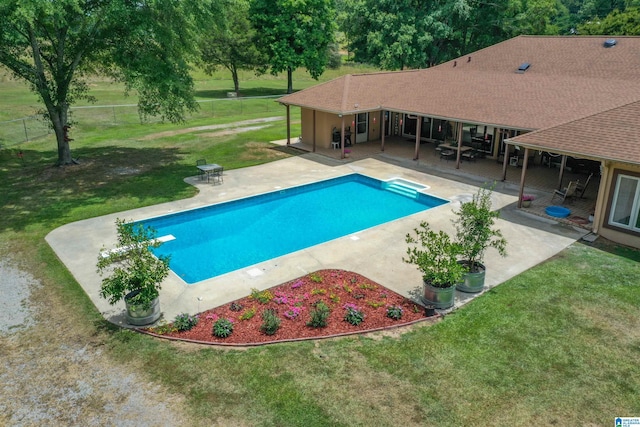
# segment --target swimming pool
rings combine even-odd
[[[322,243],[444,204],[449,201],[420,192],[428,187],[397,179],[386,182],[355,173],[350,175],[268,193],[159,217],[138,221],[154,228],[164,244],[153,251],[158,255],[171,255],[170,268],[186,282],[191,284]]]

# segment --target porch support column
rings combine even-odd
[[[463,130],[463,124],[462,122],[458,122],[457,134],[456,139],[457,137],[457,144],[456,165],[456,169],[460,169],[461,155],[462,140]]]
[[[600,202],[599,201],[605,200],[604,198],[606,191],[607,186],[611,172],[610,162],[606,161],[601,161],[601,177],[599,187],[595,204],[594,219],[592,227],[592,233],[599,233],[599,225],[603,222],[600,218],[604,216],[606,207],[605,206],[606,203]]]
[[[414,158],[414,160],[418,160],[419,156],[420,140],[421,128],[422,118],[421,116],[417,116],[416,137]]]
[[[286,123],[287,137],[287,141],[286,146],[290,146],[291,131],[290,112],[290,105],[286,104]]]
[[[518,208],[522,208],[522,199],[524,191],[526,172],[528,164],[529,152],[529,148],[525,147],[523,163],[519,189],[518,196],[518,201],[517,206]]]
[[[508,160],[509,154],[509,145],[506,141],[503,141],[505,145],[503,164],[503,168],[502,179],[503,182],[506,181],[507,173],[507,167],[509,159]]]
[[[385,114],[384,110],[382,110],[380,119],[381,123],[381,151],[384,152],[385,137],[386,129],[386,124],[384,118],[385,118]]]
[[[499,159],[500,144],[502,143],[501,139],[504,139],[503,130],[504,129],[494,128],[494,141],[495,141],[491,155],[496,157],[496,159]]]
[[[562,155],[558,182],[557,188],[558,190],[562,190],[562,183],[564,174],[564,170],[566,165],[567,157],[566,155]]]
[[[344,153],[345,145],[345,120],[344,116],[342,116],[341,121],[341,138],[340,142],[341,152],[341,159],[345,159],[345,151]]]
[[[316,110],[313,110],[313,127],[312,146],[312,152],[316,152]]]

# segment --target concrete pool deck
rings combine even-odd
[[[139,220],[313,182],[357,172],[379,179],[401,178],[430,186],[427,193],[452,201],[451,203],[305,249],[191,285],[187,284],[172,272],[162,285],[160,301],[164,319],[171,322],[178,313],[194,314],[229,302],[250,294],[252,288],[263,290],[320,269],[341,269],[356,272],[409,298],[421,285],[421,274],[414,266],[401,262],[407,248],[403,237],[425,219],[434,229],[454,232],[451,220],[461,201],[469,200],[483,182],[465,183],[443,178],[375,159],[367,159],[335,165],[327,165],[303,156],[296,156],[267,164],[224,172],[224,183],[215,185],[191,176],[185,180],[199,189],[199,194],[192,198],[118,213],[80,221],[59,227],[47,235],[46,240],[82,287],[100,312],[110,322],[126,327],[123,302],[113,306],[99,296],[101,279],[96,270],[97,256],[102,249],[114,247],[116,240],[115,219]],[[502,258],[493,250],[488,250],[485,259],[487,267],[485,291],[553,256],[585,235],[589,231],[523,213],[516,208],[516,190],[499,181],[492,195],[493,209],[502,209],[498,225],[508,242],[506,258]],[[479,295],[456,292],[456,308]],[[215,263],[215,254],[211,254],[211,260]]]

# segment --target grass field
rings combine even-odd
[[[61,405],[55,396],[75,391],[82,376],[99,375],[81,363],[55,359],[66,347],[83,348],[96,353],[97,369],[117,366],[144,379],[150,388],[159,387],[155,400],[171,405],[188,419],[185,425],[292,426],[371,426],[612,425],[615,416],[640,416],[640,252],[611,245],[588,246],[577,243],[554,258],[501,285],[432,326],[415,326],[400,333],[280,345],[236,351],[165,342],[113,327],[101,318],[83,291],[46,244],[43,237],[57,226],[91,217],[192,196],[196,190],[183,182],[197,158],[223,159],[226,168],[239,168],[272,161],[290,155],[273,149],[268,141],[284,137],[284,119],[245,133],[221,135],[206,131],[157,135],[190,127],[228,123],[264,116],[263,111],[199,119],[180,125],[167,124],[95,126],[88,122],[77,125],[73,153],[82,160],[79,166],[55,169],[55,143],[50,136],[20,145],[25,155],[22,162],[11,148],[0,150],[1,203],[0,254],[43,284],[32,293],[36,325],[10,338],[0,335],[0,385],[20,366],[37,366],[33,375],[20,377],[22,390],[57,390],[40,396],[40,406]],[[2,97],[0,111],[26,112],[29,94],[13,82],[1,81],[0,90],[16,90],[12,97]],[[84,415],[104,411],[105,400],[115,405],[124,403],[96,388],[91,396],[73,401]],[[200,93],[213,96],[229,90],[230,80],[198,80]],[[246,82],[247,92],[261,93],[268,87],[287,84],[267,76]],[[48,420],[50,425],[87,424],[87,418],[73,420],[63,408]],[[17,404],[13,395],[0,393],[0,409]],[[107,102],[122,102],[118,95],[104,88]],[[11,424],[11,412],[4,411],[0,424]]]

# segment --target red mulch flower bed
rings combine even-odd
[[[198,323],[189,331],[178,331],[170,324],[144,329],[147,332],[177,339],[216,344],[254,345],[282,341],[319,338],[354,333],[360,333],[413,323],[426,317],[424,308],[412,301],[356,273],[340,270],[321,270],[264,291],[254,290],[251,295],[222,306],[198,314]],[[319,301],[331,308],[326,327],[315,328],[307,325],[311,318],[311,312]],[[263,323],[262,313],[267,309],[273,309],[281,320],[279,328],[275,334],[269,336],[260,330]],[[230,320],[233,325],[233,332],[226,338],[215,337],[212,333],[214,322],[222,318]],[[347,310],[345,306],[355,308],[364,314],[364,320],[356,326],[344,320]],[[402,311],[401,318],[396,320],[387,316],[389,306],[401,307]],[[251,317],[251,312],[256,313]]]

